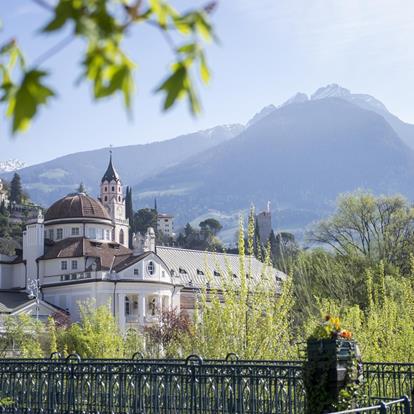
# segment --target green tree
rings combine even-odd
[[[126,217],[129,223],[129,230],[128,234],[129,238],[129,247],[132,248],[132,241],[133,227],[134,217],[133,206],[132,195],[132,191],[131,187],[128,186],[126,189],[125,205]]]
[[[20,175],[18,173],[14,173],[13,177],[10,184],[10,201],[21,205],[23,197],[23,193]]]
[[[68,329],[61,332],[60,339],[60,349],[66,348],[70,353],[75,352],[86,358],[112,358],[121,357],[125,351],[123,349],[124,345],[123,338],[119,330],[117,323],[112,314],[108,305],[96,306],[94,300],[79,304],[81,319],[79,323],[72,324]]]
[[[41,346],[42,338],[44,333],[43,324],[30,316],[26,314],[21,314],[17,316],[9,316],[4,319],[4,327],[5,331],[0,338],[0,354],[3,358],[11,355],[26,358],[39,358],[44,356],[44,351]]]
[[[133,232],[140,232],[141,234],[145,234],[148,228],[151,227],[157,232],[157,213],[155,209],[145,208],[139,210],[134,214],[133,227]]]
[[[199,223],[199,226],[201,230],[201,232],[212,234],[214,236],[215,236],[221,231],[222,227],[221,223],[216,219],[213,218],[209,218]]]
[[[57,93],[46,84],[50,73],[43,68],[49,58],[62,50],[76,39],[80,39],[85,47],[80,53],[81,70],[80,79],[91,82],[94,100],[103,99],[118,93],[122,95],[125,107],[129,110],[134,92],[134,73],[136,65],[123,48],[123,40],[135,27],[144,24],[161,32],[172,52],[173,62],[169,73],[156,90],[165,94],[163,109],[168,110],[179,98],[186,98],[193,114],[199,113],[200,107],[195,86],[195,74],[206,84],[210,77],[203,45],[214,38],[209,14],[214,8],[214,1],[205,7],[184,12],[179,12],[166,0],[123,1],[113,0],[57,0],[53,5],[43,0],[32,0],[35,4],[44,9],[47,21],[38,31],[49,36],[53,34],[63,36],[58,43],[43,55],[28,64],[20,48],[17,40],[13,39],[0,46],[0,90],[2,94],[1,101],[5,107],[6,115],[11,118],[12,133],[25,130],[41,106],[46,105]]]
[[[318,223],[308,235],[310,241],[330,246],[338,255],[343,257],[363,259],[372,264],[382,260],[386,263],[397,266],[405,271],[409,271],[409,256],[414,246],[414,209],[405,198],[398,196],[385,196],[377,197],[368,193],[359,192],[339,197],[335,214],[331,217]]]
[[[264,264],[262,274],[258,283],[247,277],[250,272],[252,256],[245,254],[245,241],[243,227],[243,221],[241,219],[239,235],[239,278],[235,279],[232,269],[222,269],[222,279],[220,287],[214,286],[212,277],[212,290],[202,289],[199,302],[194,315],[194,327],[189,343],[187,353],[196,353],[208,358],[223,358],[228,352],[236,352],[241,358],[252,359],[284,359],[297,357],[291,328],[293,304],[291,278],[287,279],[282,286],[278,285],[273,275],[274,270],[270,264],[269,256]],[[254,222],[249,224],[249,236],[254,233]],[[248,252],[252,249],[253,244],[248,242]]]

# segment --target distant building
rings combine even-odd
[[[6,190],[5,190],[3,182],[1,178],[0,179],[0,206],[3,202],[6,208],[7,206],[8,208],[9,202],[8,195]]]
[[[167,214],[163,214],[159,213],[157,216],[157,230],[163,233],[164,235],[172,237],[174,236],[174,216]]]
[[[272,226],[270,206],[270,202],[268,202],[267,209],[256,215],[256,224],[261,243],[266,243],[269,239],[272,230]]]

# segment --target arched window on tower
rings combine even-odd
[[[124,244],[124,232],[121,228],[119,235],[119,242],[120,244]]]

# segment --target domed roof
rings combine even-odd
[[[91,218],[95,219],[112,220],[104,206],[97,200],[84,193],[73,193],[75,194],[70,194],[57,201],[48,208],[44,218],[45,222],[54,220],[76,218]]]

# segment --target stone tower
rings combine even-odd
[[[114,229],[112,235],[112,240],[128,247],[128,238],[129,224],[126,218],[125,200],[123,196],[123,192],[122,183],[118,174],[113,165],[112,158],[112,150],[111,152],[108,167],[101,181],[100,190],[100,200],[109,213],[114,225]]]

